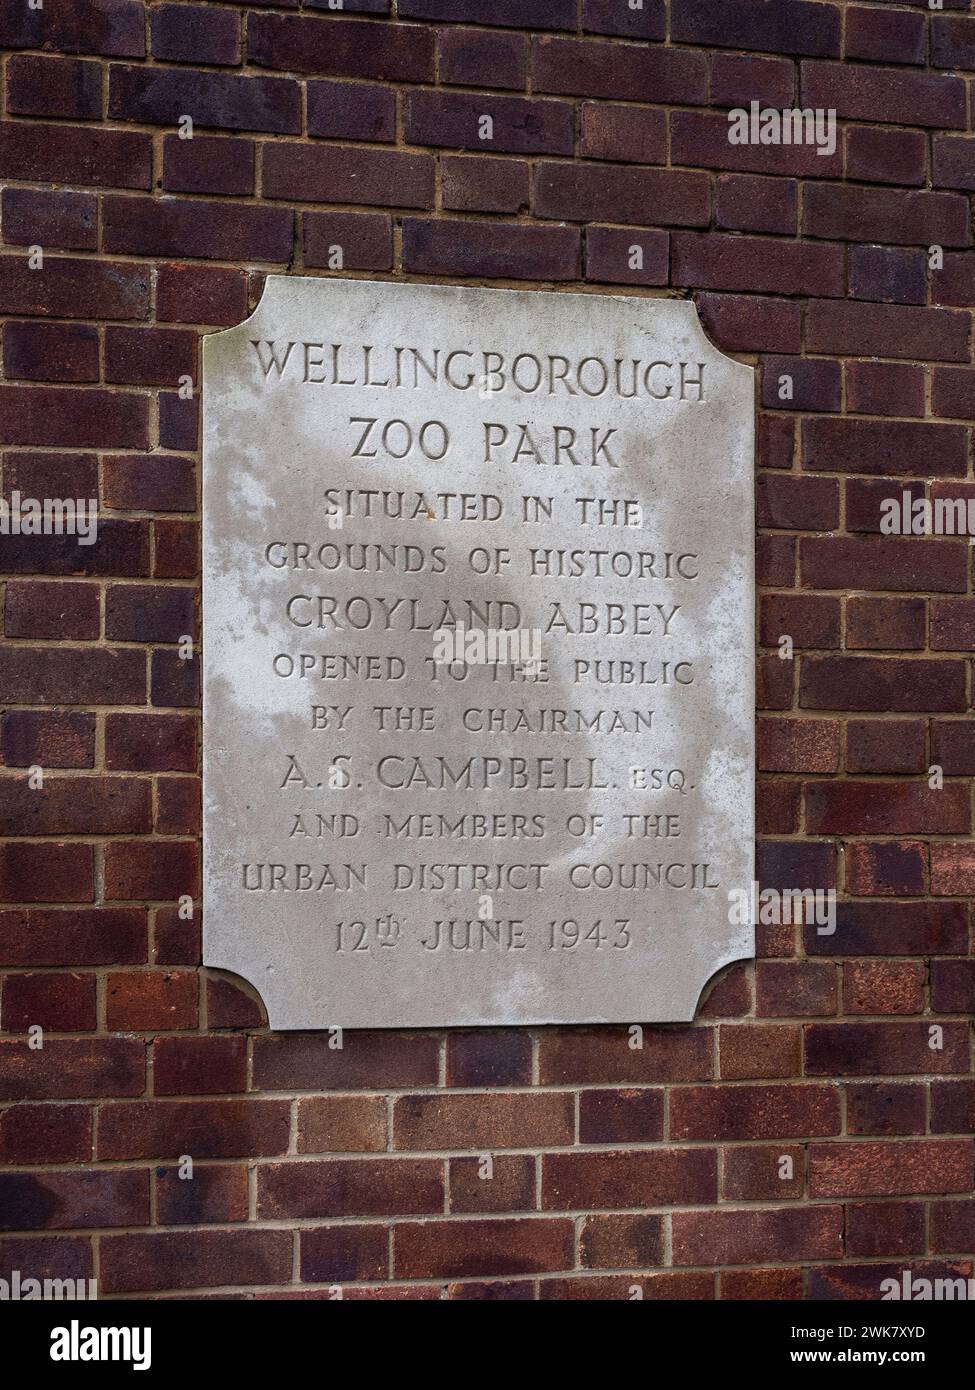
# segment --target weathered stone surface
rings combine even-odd
[[[266,1000],[273,1029],[688,1020],[710,975],[752,951],[752,927],[735,923],[728,895],[748,892],[753,878],[752,373],[707,342],[692,304],[670,300],[271,276],[260,305],[245,323],[204,340],[205,961],[248,978]]]

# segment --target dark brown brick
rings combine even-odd
[[[18,54],[9,58],[6,70],[7,113],[25,116],[42,116],[72,120],[100,120],[102,115],[102,71],[100,63],[69,58]]]
[[[403,268],[414,272],[453,276],[558,281],[578,279],[580,267],[580,235],[576,229],[472,221],[452,222],[405,218],[403,222]]]

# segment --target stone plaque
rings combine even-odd
[[[731,900],[749,898],[753,876],[753,371],[718,352],[705,337],[691,303],[664,299],[272,276],[251,318],[204,341],[204,961],[247,978],[262,994],[273,1029],[689,1020],[710,976],[753,950],[752,926]]]

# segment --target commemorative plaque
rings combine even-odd
[[[692,303],[667,299],[272,276],[251,318],[204,341],[204,961],[247,978],[265,999],[273,1029],[688,1021],[710,976],[752,951],[752,928],[734,909],[753,881],[753,371],[718,352],[703,334]]]

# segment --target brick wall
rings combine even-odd
[[[100,498],[99,539],[0,536],[4,639],[0,647],[0,964],[0,1271],[98,1278],[102,1293],[291,1292],[431,1298],[659,1298],[875,1298],[886,1274],[973,1272],[972,952],[972,551],[964,539],[881,536],[878,501],[903,487],[919,496],[972,495],[975,19],[963,2],[850,4],[835,0],[483,0],[381,0],[198,4],[117,0],[5,0],[0,20],[3,59],[0,439],[5,493]],[[621,1028],[350,1034],[337,1052],[324,1034],[269,1035],[256,997],[200,966],[199,917],[180,915],[175,893],[199,871],[198,682],[177,644],[196,622],[199,506],[198,406],[178,386],[197,371],[199,335],[244,318],[269,270],[326,275],[330,245],[343,245],[346,273],[693,297],[715,343],[759,366],[759,866],[769,887],[837,886],[840,924],[832,938],[787,926],[760,930],[759,960],[716,978],[693,1026],[648,1027],[638,1051]],[[836,108],[837,150],[729,144],[727,109],[752,102]],[[476,136],[479,115],[495,119],[488,148]],[[494,1154],[494,1180],[477,1175],[482,1153]],[[179,1179],[178,1156],[194,1157],[193,1181]],[[628,270],[628,248],[639,243],[644,269]]]

